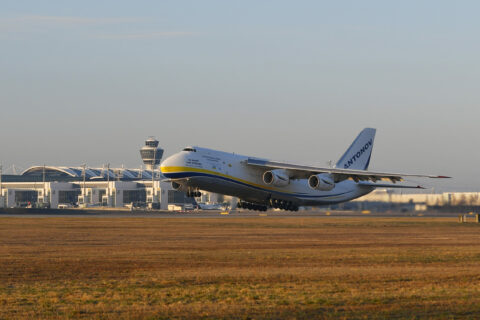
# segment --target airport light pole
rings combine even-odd
[[[46,191],[45,174],[45,164],[43,165],[42,176],[42,180],[43,196],[42,207],[44,206],[46,197]]]
[[[106,191],[107,197],[107,206],[110,206],[110,184],[109,186],[110,178],[110,163],[107,163],[107,187]]]
[[[155,191],[154,188],[154,183],[155,171],[156,155],[156,150],[153,150],[154,154],[154,160],[152,166],[152,208],[153,210],[154,196]]]
[[[3,167],[4,166],[0,165],[0,197],[2,200],[3,201],[2,183]]]
[[[86,164],[83,164],[83,202],[85,205],[86,195],[85,185],[86,175]]]

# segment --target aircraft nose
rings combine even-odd
[[[160,167],[160,171],[166,176],[170,173],[178,170],[179,167],[183,167],[185,162],[182,155],[177,153],[167,158],[162,162]]]
[[[160,166],[160,169],[162,173],[166,173],[163,171],[165,170],[169,167],[172,167],[173,165],[173,156],[171,156],[163,160]]]
[[[161,162],[160,167],[161,168],[168,166],[171,164],[171,158],[173,157],[169,156],[171,157],[168,157]]]

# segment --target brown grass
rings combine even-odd
[[[97,318],[102,319],[233,318],[238,319],[291,318],[374,319],[397,318],[417,319],[422,318],[479,318],[480,311],[480,224],[459,224],[452,219],[404,218],[393,219],[353,218],[263,218],[196,219],[120,218],[0,218],[0,319],[41,318]]]

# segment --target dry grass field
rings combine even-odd
[[[0,319],[46,318],[51,319],[83,318],[110,319],[169,319],[173,318],[192,319],[230,318],[239,319],[303,318],[360,319],[432,319],[480,319],[480,226],[474,223],[458,224],[454,218],[275,218],[271,217],[249,218],[164,218],[5,218],[0,218]]]

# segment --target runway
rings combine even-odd
[[[296,212],[270,210],[266,212],[262,212],[245,210],[236,210],[228,212],[224,212],[216,210],[197,210],[181,212],[153,210],[124,210],[80,209],[37,209],[13,208],[0,210],[0,217],[6,216],[11,217],[36,217],[40,218],[57,217],[114,217],[125,218],[127,217],[152,218],[236,218],[240,217],[247,218],[263,218],[267,217],[280,218],[314,217],[323,218],[337,217],[352,218],[373,217],[386,218],[390,217],[394,218],[405,217],[457,217],[461,213],[449,212],[438,212],[434,211],[422,212],[402,212],[398,211],[384,212],[341,211],[317,210],[300,211]],[[474,215],[469,215],[473,219]]]

